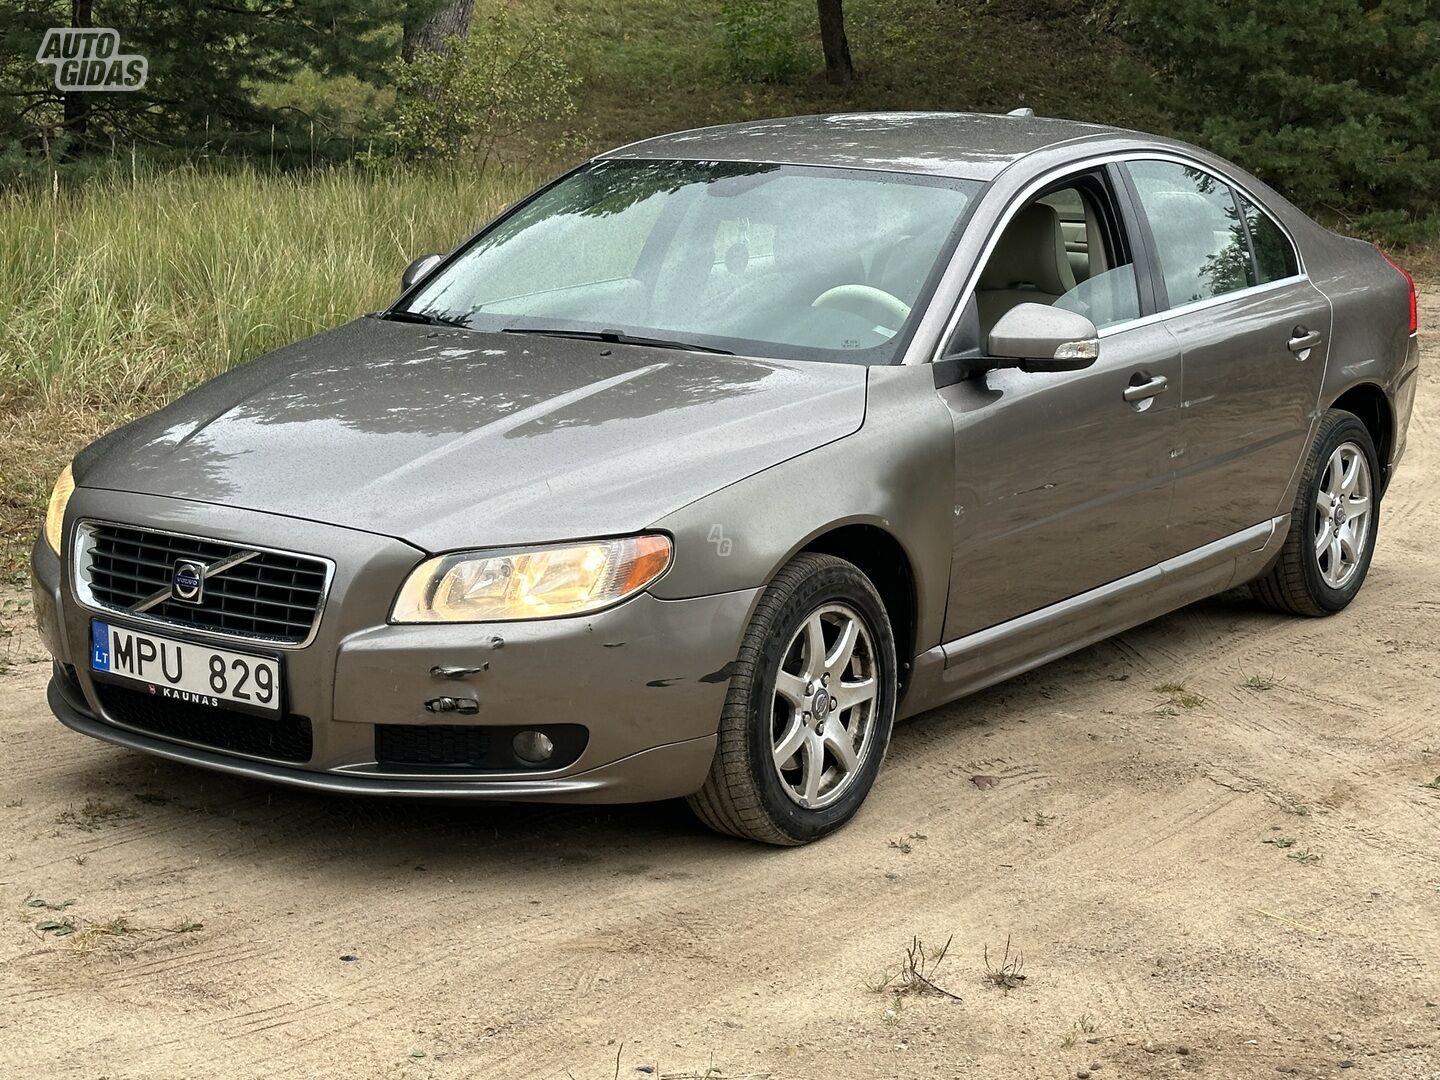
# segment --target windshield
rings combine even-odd
[[[749,163],[613,160],[592,164],[556,183],[481,235],[396,309],[438,317],[476,330],[615,332],[611,340],[646,338],[752,355],[883,364],[894,360],[935,267],[978,183],[972,181],[844,169]]]

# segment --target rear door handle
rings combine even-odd
[[[1123,392],[1123,397],[1126,402],[1134,403],[1154,397],[1168,389],[1168,379],[1163,376],[1155,376],[1147,381],[1139,384],[1128,385]]]
[[[1321,343],[1322,337],[1320,331],[1311,331],[1303,326],[1298,326],[1293,329],[1292,335],[1287,344],[1288,349],[1295,353],[1305,352]]]

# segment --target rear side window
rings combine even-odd
[[[1298,259],[1294,247],[1284,233],[1272,219],[1241,195],[1239,200],[1247,225],[1254,253],[1258,285],[1294,276],[1299,273]]]
[[[1175,308],[1249,287],[1254,273],[1241,216],[1229,185],[1202,170],[1168,161],[1142,160],[1126,164],[1154,239],[1169,306]]]

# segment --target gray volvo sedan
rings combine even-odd
[[[816,840],[852,818],[877,778],[894,723],[1188,603],[1247,582],[1263,604],[1310,617],[1342,611],[1363,584],[1376,542],[1379,502],[1404,450],[1418,363],[1414,282],[1374,247],[1325,230],[1253,176],[1193,146],[1115,129],[1021,115],[824,115],[717,127],[654,138],[601,155],[524,199],[449,254],[416,259],[393,306],[245,364],[84,449],[59,479],[32,559],[36,613],[55,663],[48,701],[66,726],[119,745],[234,774],[336,792],[590,802],[683,798],[714,829],[780,845]]]

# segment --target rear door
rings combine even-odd
[[[1227,180],[1189,163],[1164,158],[1127,161],[1126,169],[1154,254],[1157,300],[1182,354],[1182,396],[1175,458],[1176,476],[1166,555],[1175,555],[1235,533],[1285,511],[1280,503],[1312,433],[1323,380],[1331,325],[1330,303],[1303,273],[1295,246],[1276,220]]]

